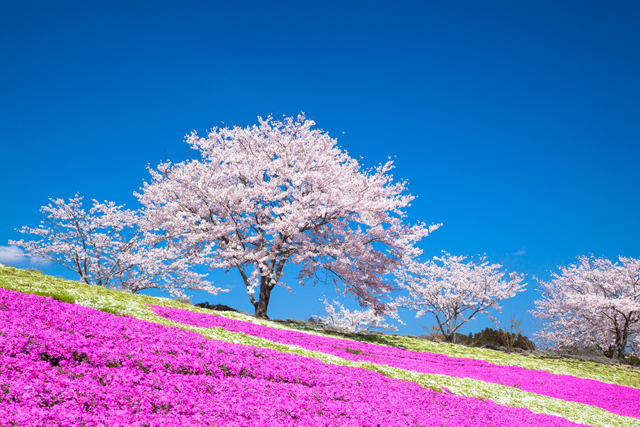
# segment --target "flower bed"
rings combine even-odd
[[[4,266],[0,266],[0,288],[15,290],[24,293],[35,293],[39,295],[48,296],[85,306],[114,313],[118,311],[134,317],[162,324],[169,324],[173,321],[154,315],[149,309],[148,304],[167,306],[193,311],[210,313],[210,311],[189,305],[184,305],[173,300],[123,292],[114,289],[92,286],[44,275],[38,272]],[[640,370],[633,370],[626,367],[567,359],[553,359],[531,355],[527,357],[485,349],[413,339],[403,336],[382,335],[374,338],[374,344],[403,348],[418,352],[445,354],[454,357],[484,360],[496,365],[520,366],[528,369],[543,370],[556,374],[592,379],[607,383],[627,386],[640,389]],[[285,326],[279,323],[257,319],[240,313],[218,311],[218,315],[233,319],[248,321],[277,329],[292,329],[291,325]],[[253,345],[252,341],[261,341],[264,345],[266,340],[241,333],[243,345]],[[227,340],[215,333],[213,329],[205,329],[209,331],[205,335],[211,338]],[[372,336],[362,340],[354,336],[354,340],[371,342]],[[304,331],[309,334],[325,335],[316,331]],[[182,329],[190,329],[195,327],[182,325]],[[288,346],[277,344],[283,348]]]
[[[231,331],[245,333],[281,343],[290,344],[356,361],[366,361],[419,372],[475,379],[517,388],[526,391],[560,399],[595,406],[619,415],[640,418],[640,390],[634,388],[605,383],[594,380],[578,378],[566,375],[556,375],[545,371],[531,370],[515,366],[494,365],[483,360],[450,357],[445,355],[428,353],[419,353],[392,347],[379,346],[372,344],[318,336],[295,331],[274,329],[248,322],[231,319],[224,317],[164,307],[152,306],[156,314],[175,321],[200,327],[221,327]]]
[[[512,408],[473,398],[467,398],[426,390],[415,383],[388,378],[368,370],[331,365],[312,359],[270,350],[207,339],[195,333],[127,317],[123,317],[72,304],[66,304],[47,298],[0,289],[0,400],[0,426],[41,426],[48,425],[81,426],[177,426],[181,425],[244,426],[466,426],[492,425],[563,426],[577,425],[561,418],[537,414],[522,408]]]

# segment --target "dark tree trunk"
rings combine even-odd
[[[255,306],[255,317],[261,319],[270,319],[267,315],[267,310],[270,298],[271,292],[274,286],[270,286],[266,283],[262,283],[260,287],[260,295],[256,305]]]
[[[272,260],[267,270],[272,274],[266,275],[262,275],[260,279],[260,291],[259,300],[256,301],[252,293],[249,293],[250,300],[255,309],[255,317],[261,319],[270,319],[267,315],[267,310],[270,299],[271,292],[282,275],[282,269],[286,263],[287,257],[279,260],[281,261]],[[242,266],[237,266],[238,269],[249,292],[250,288],[251,290],[250,281]]]
[[[625,327],[625,330],[621,332],[622,337],[619,337],[616,344],[617,344],[618,358],[620,362],[624,361],[625,357],[625,352],[627,344],[628,338],[628,333]]]
[[[610,346],[607,350],[603,350],[603,354],[605,357],[612,358],[615,356],[616,348],[615,346]]]

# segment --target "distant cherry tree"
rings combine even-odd
[[[49,199],[54,203],[42,207],[41,211],[45,217],[38,228],[23,227],[19,232],[39,236],[40,240],[24,241],[8,241],[12,244],[23,247],[26,253],[22,256],[35,257],[56,263],[78,274],[81,281],[87,284],[120,289],[132,292],[153,288],[164,290],[175,296],[185,297],[185,289],[203,290],[213,294],[222,291],[203,279],[203,275],[193,272],[192,266],[161,233],[151,227],[143,213],[138,211],[126,210],[112,202],[99,203],[93,199],[93,207],[88,211],[82,208],[82,197],[77,195],[67,203],[62,199]]]
[[[436,257],[424,263],[413,261],[396,273],[398,285],[409,292],[409,297],[400,297],[398,301],[403,307],[417,311],[417,318],[429,313],[434,314],[437,324],[437,329],[444,335],[446,342],[455,342],[455,335],[461,326],[479,314],[484,313],[493,319],[488,310],[493,309],[499,312],[502,308],[498,304],[501,300],[512,297],[518,292],[524,291],[525,284],[521,284],[525,276],[503,271],[501,264],[489,264],[486,260],[486,256],[480,257],[478,265],[472,261],[464,262],[466,256],[456,256],[446,253],[441,257]]]
[[[281,121],[259,118],[259,124],[249,127],[213,128],[204,139],[194,132],[186,138],[188,145],[199,153],[198,158],[176,164],[165,162],[150,170],[152,180],[138,196],[156,226],[177,237],[185,255],[196,262],[205,262],[213,269],[238,269],[258,318],[266,318],[272,291],[276,285],[287,286],[282,280],[286,264],[301,265],[297,280],[303,285],[309,279],[331,281],[339,288],[379,314],[393,309],[378,298],[394,289],[393,283],[384,277],[403,261],[420,253],[414,244],[439,226],[421,223],[411,226],[404,223],[405,209],[414,198],[405,192],[406,182],[392,182],[392,162],[367,170],[336,145],[337,141],[324,132],[313,128],[315,123],[301,115],[296,118],[286,117]]]
[[[364,310],[349,310],[336,300],[334,300],[332,305],[324,298],[326,316],[312,316],[321,323],[346,330],[352,333],[367,331],[373,328],[377,328],[385,330],[397,330],[397,326],[392,324],[388,324],[386,319],[381,315],[377,315],[372,308]],[[398,316],[397,312],[390,312],[389,316],[397,320],[402,323]]]
[[[598,348],[608,356],[623,360],[626,351],[636,352],[640,343],[640,260],[632,258],[619,257],[619,262],[613,263],[608,259],[585,256],[579,256],[578,262],[567,267],[559,267],[560,273],[552,273],[552,281],[538,281],[542,299],[535,302],[536,309],[531,313],[545,322],[544,328],[535,335],[556,347],[567,349]]]

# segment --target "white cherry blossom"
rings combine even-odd
[[[404,210],[415,197],[404,193],[407,182],[392,182],[392,161],[367,170],[336,145],[337,141],[324,132],[313,128],[315,123],[301,115],[296,118],[286,117],[281,121],[259,118],[259,124],[250,127],[214,128],[203,138],[194,132],[187,137],[187,143],[200,154],[198,158],[175,164],[165,162],[150,170],[152,181],[144,184],[143,192],[137,195],[155,225],[177,239],[183,253],[193,261],[206,263],[213,269],[238,269],[258,318],[267,318],[267,309],[273,288],[281,284],[286,264],[297,264],[302,268],[297,279],[302,285],[308,280],[329,280],[379,315],[392,309],[379,298],[394,289],[393,283],[384,277],[403,261],[421,253],[414,244],[439,226],[420,223],[411,226],[404,223]]]
[[[349,310],[336,300],[333,300],[333,304],[328,303],[326,299],[323,300],[325,307],[326,316],[312,316],[317,320],[324,324],[330,325],[355,333],[363,331],[367,331],[373,328],[377,328],[387,330],[397,330],[397,326],[387,324],[386,319],[382,316],[376,314],[374,310],[370,308],[365,310]],[[399,323],[404,324],[399,318],[397,312],[390,312],[388,316],[397,319]]]
[[[468,257],[451,255],[445,252],[443,256],[423,263],[412,261],[396,272],[398,286],[409,291],[409,297],[400,297],[397,302],[404,307],[417,311],[417,318],[429,313],[435,316],[438,328],[448,342],[454,342],[456,333],[461,326],[479,314],[484,313],[493,319],[488,310],[493,308],[499,312],[502,308],[497,304],[501,300],[512,297],[518,292],[524,291],[525,284],[520,283],[524,280],[524,275],[502,271],[502,264],[489,264],[484,256],[480,257],[478,265],[472,261],[462,262]]]
[[[632,258],[619,257],[619,262],[613,263],[604,257],[580,256],[578,262],[567,267],[559,267],[560,273],[552,272],[552,280],[546,282],[538,280],[542,299],[535,302],[537,308],[531,313],[544,320],[546,326],[536,336],[559,348],[572,349],[597,348],[610,357],[616,355],[620,360],[624,359],[625,352],[629,350],[637,355],[637,351],[640,345],[640,260]]]
[[[45,217],[38,228],[22,227],[21,233],[39,236],[40,240],[27,241],[23,240],[8,242],[26,249],[24,256],[37,257],[52,261],[79,274],[80,280],[87,284],[121,289],[131,292],[152,288],[157,288],[168,292],[172,295],[184,297],[184,289],[203,290],[213,294],[222,291],[203,279],[203,275],[192,272],[192,265],[161,232],[153,228],[142,211],[125,210],[111,202],[99,203],[93,199],[93,207],[87,212],[82,207],[82,197],[77,195],[66,203],[61,199],[50,199],[53,203],[42,207],[41,211]]]

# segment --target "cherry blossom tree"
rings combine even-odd
[[[484,256],[480,257],[478,265],[472,261],[462,262],[468,257],[451,255],[443,251],[444,255],[423,263],[411,261],[396,273],[398,286],[409,291],[409,297],[399,297],[398,301],[403,307],[417,311],[416,318],[428,313],[435,315],[437,326],[447,342],[455,342],[455,335],[462,325],[482,313],[493,319],[488,310],[494,309],[500,312],[502,308],[498,304],[501,300],[512,297],[518,292],[524,291],[525,284],[521,284],[525,276],[503,271],[501,264],[489,264]]]
[[[63,199],[50,199],[53,203],[42,207],[41,211],[45,217],[38,228],[22,227],[20,233],[40,236],[40,240],[27,241],[23,240],[8,242],[26,249],[24,256],[36,257],[54,262],[79,274],[80,280],[87,284],[121,289],[131,292],[137,292],[143,289],[157,288],[168,292],[174,296],[185,297],[184,289],[202,290],[215,294],[222,290],[203,280],[204,276],[191,270],[192,266],[162,234],[152,228],[142,212],[126,210],[112,202],[99,203],[93,199],[93,207],[87,212],[82,207],[82,197],[77,195],[66,204]]]
[[[580,256],[578,262],[567,267],[559,267],[560,273],[552,272],[552,281],[538,281],[542,299],[535,302],[536,308],[532,313],[545,322],[544,328],[535,335],[556,347],[563,349],[575,349],[598,348],[609,357],[617,356],[621,361],[629,348],[633,354],[640,343],[640,260],[632,258],[618,257],[619,262],[613,263],[604,257]]]
[[[335,299],[331,305],[325,298],[323,302],[325,306],[325,311],[327,315],[323,317],[314,315],[314,318],[324,324],[330,325],[355,333],[363,331],[367,331],[373,328],[377,328],[387,330],[397,330],[397,326],[393,324],[389,325],[384,317],[376,314],[374,310],[370,308],[365,310],[348,310]],[[390,312],[388,316],[397,320],[403,324],[396,312]]]
[[[337,147],[337,141],[322,131],[314,128],[315,123],[301,115],[296,118],[286,117],[281,121],[259,118],[259,124],[249,127],[213,128],[205,138],[193,133],[187,137],[187,144],[199,154],[198,158],[176,164],[165,162],[150,170],[153,182],[144,184],[143,192],[137,195],[157,227],[178,238],[185,254],[195,261],[207,263],[211,269],[238,269],[258,318],[266,318],[272,291],[276,285],[287,286],[282,280],[286,264],[298,264],[301,268],[297,280],[303,285],[308,279],[332,281],[337,287],[380,314],[392,309],[378,298],[394,289],[393,283],[384,277],[404,260],[420,253],[414,244],[439,226],[421,223],[411,226],[404,223],[404,210],[415,197],[404,193],[406,182],[393,182],[389,172],[393,167],[391,161],[370,170],[363,170],[359,162]]]

